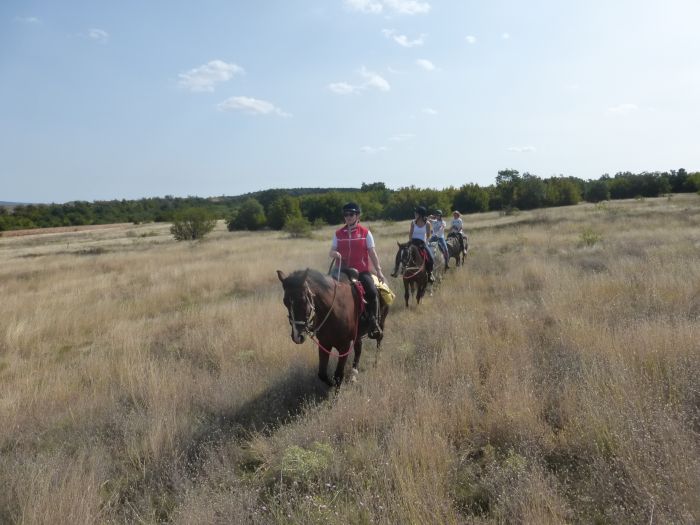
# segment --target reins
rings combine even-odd
[[[311,306],[310,312],[306,320],[302,321],[297,321],[294,317],[293,308],[289,309],[289,314],[290,323],[297,326],[301,326],[300,331],[307,333],[312,341],[323,351],[329,355],[332,355],[332,349],[328,349],[323,346],[318,339],[317,334],[329,319],[335,303],[337,294],[338,282],[334,280],[334,288],[332,301],[325,316],[317,326],[313,326],[316,315],[315,295],[306,282],[306,290],[307,300]],[[346,352],[337,354],[339,358],[347,356],[352,350],[354,346],[354,341],[356,340],[359,327],[359,316],[358,314],[355,325],[355,334],[353,339]],[[360,307],[357,303],[358,299],[354,299],[356,307]]]
[[[417,276],[419,274],[424,270],[426,261],[424,257],[421,257],[423,261],[421,266],[417,268],[416,272],[408,276],[407,277],[405,274],[401,277],[405,280],[410,280]],[[413,267],[404,267],[404,272],[409,269],[413,269]],[[410,246],[409,248],[406,249],[410,249]]]

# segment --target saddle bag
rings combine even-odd
[[[381,283],[376,275],[372,274],[372,278],[377,289],[380,297],[380,301],[387,305],[391,305],[395,299],[395,295],[393,291],[389,287],[386,283]]]

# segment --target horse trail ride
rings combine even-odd
[[[287,309],[292,341],[297,344],[303,344],[308,336],[317,346],[319,359],[318,377],[327,385],[339,388],[343,381],[346,363],[350,352],[354,350],[351,381],[355,382],[359,373],[359,364],[362,352],[363,338],[367,337],[369,329],[368,319],[365,310],[364,291],[357,277],[357,271],[351,268],[344,269],[333,276],[309,268],[295,271],[288,275],[278,269],[277,274],[284,290],[283,303]],[[405,303],[409,307],[409,297],[415,293],[417,305],[422,300],[429,283],[429,277],[425,267],[427,255],[417,246],[409,242],[401,244],[397,242],[398,248],[393,276],[402,275]],[[390,288],[375,277],[375,283],[379,292],[379,324],[381,331],[376,338],[377,350],[381,348],[385,323],[394,295]],[[444,259],[435,244],[431,243],[435,258],[434,269],[435,279],[439,284],[445,271]],[[457,254],[448,240],[449,255],[456,258],[457,266],[463,265],[466,251],[460,250],[458,239],[454,239]],[[327,366],[334,348],[338,354],[338,360],[332,381],[328,375]],[[465,249],[467,244],[465,235]]]

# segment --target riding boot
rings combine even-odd
[[[379,324],[379,299],[376,297],[372,305],[367,305],[369,313],[368,318],[368,337],[371,339],[377,339],[382,336],[382,332],[381,328]]]
[[[426,263],[426,271],[428,275],[428,280],[430,283],[434,283],[435,279],[433,272],[433,266],[434,266],[433,262],[430,258]]]

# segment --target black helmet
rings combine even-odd
[[[342,209],[343,213],[348,212],[353,212],[359,214],[361,213],[361,210],[360,205],[354,202],[349,202],[344,205],[343,205]]]
[[[436,215],[441,216],[443,215],[442,210],[438,209],[436,209],[435,212]]]
[[[414,211],[420,215],[422,217],[426,217],[427,215],[427,209],[423,206],[417,206]]]

